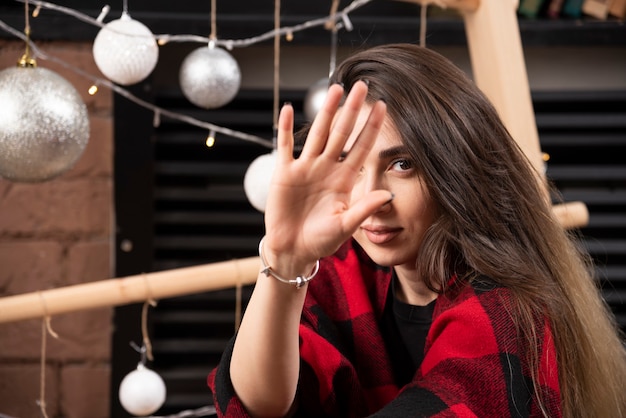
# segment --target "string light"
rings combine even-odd
[[[96,22],[102,23],[104,19],[109,12],[110,11],[110,7],[109,5],[105,5],[102,9],[99,15],[96,19]]]
[[[97,84],[94,84],[89,87],[88,92],[89,95],[93,96],[98,92],[98,88]]]
[[[158,128],[160,125],[161,120],[160,119],[160,113],[158,110],[154,112],[153,122],[153,126],[154,128]]]
[[[292,26],[287,26],[272,30],[257,36],[241,39],[220,39],[216,40],[216,46],[222,46],[229,50],[236,47],[246,47],[269,40],[273,39],[275,35],[284,36],[289,32],[293,33],[328,24],[331,17],[327,16],[307,21],[303,23]],[[102,21],[110,9],[107,5],[102,10],[101,15],[96,19],[82,13],[77,10],[47,2],[35,0],[29,0],[33,4],[40,5],[44,8],[57,11],[74,17],[82,21],[96,26],[103,27]],[[353,30],[353,26],[348,16],[352,12],[375,0],[354,0],[341,11],[338,11],[332,19],[338,20],[340,19],[344,22],[344,26],[347,31]],[[206,44],[210,41],[210,37],[204,37],[196,35],[185,34],[179,35],[163,34],[155,35],[155,39],[165,39],[165,42],[189,42]],[[14,0],[23,4],[28,0]]]
[[[258,136],[237,131],[193,118],[186,115],[160,108],[137,97],[128,91],[106,79],[101,79],[92,75],[57,58],[49,55],[40,50],[31,40],[26,38],[22,32],[16,30],[0,19],[0,28],[16,37],[26,41],[34,55],[42,59],[54,62],[90,80],[96,85],[104,86],[138,105],[151,110],[169,118],[198,127],[215,131],[227,136],[254,143],[269,148],[274,148],[273,140],[269,140]],[[307,21],[301,24],[288,27],[278,27],[261,35],[249,38],[235,40],[231,39],[212,39],[195,35],[178,35],[162,34],[154,36],[159,45],[163,45],[169,42],[189,42],[206,43],[210,41],[229,50],[235,47],[245,47],[271,39],[277,36],[292,36],[296,32],[327,24],[329,19],[342,20],[346,29],[353,30],[348,14],[374,0],[353,0],[349,5],[331,17],[324,17]],[[39,7],[54,10],[74,17],[83,22],[100,27],[106,26],[102,22],[110,10],[109,6],[105,5],[96,19],[70,8],[43,1],[29,1]],[[23,3],[29,0],[14,0]]]
[[[214,146],[215,142],[215,135],[216,135],[214,130],[211,130],[205,141],[206,146],[210,148]]]

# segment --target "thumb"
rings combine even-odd
[[[359,200],[344,213],[344,230],[352,232],[356,230],[363,221],[378,210],[383,206],[390,203],[394,199],[395,195],[389,191],[383,190],[377,190],[369,193]]]

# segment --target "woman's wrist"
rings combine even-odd
[[[315,277],[319,269],[319,259],[312,263],[303,261],[291,254],[279,254],[271,251],[264,245],[265,241],[265,236],[259,241],[259,255],[262,263],[262,267],[260,272],[283,283],[294,285],[297,289],[303,286]]]

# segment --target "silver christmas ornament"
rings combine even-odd
[[[87,144],[90,135],[88,113],[80,95],[69,82],[51,70],[35,67],[14,67],[0,71],[0,176],[13,181],[22,182],[39,182],[51,179],[70,169],[81,156]]]
[[[322,107],[326,97],[329,86],[329,78],[323,78],[314,83],[307,91],[304,101],[304,113],[307,120],[312,121]]]
[[[180,68],[179,77],[180,86],[185,97],[196,106],[207,109],[219,108],[230,102],[237,95],[241,81],[241,72],[235,59],[226,50],[210,45],[196,49],[185,58]]]
[[[159,50],[153,34],[144,24],[131,18],[126,12],[118,19],[110,22],[99,31],[94,41],[93,48],[93,54],[96,64],[102,73],[113,82],[123,85],[132,85],[144,80],[154,69],[158,60]]]

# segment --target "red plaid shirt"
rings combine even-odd
[[[509,315],[511,294],[509,290],[485,282],[463,286],[453,286],[456,290],[438,297],[426,343],[424,359],[411,382],[401,388],[395,380],[390,356],[382,336],[380,326],[391,278],[391,271],[374,264],[354,242],[349,241],[332,257],[322,260],[318,277],[309,284],[300,330],[301,373],[298,391],[298,410],[295,416],[310,417],[517,417],[540,416],[523,350],[524,346]],[[561,417],[559,384],[554,343],[549,327],[538,324],[541,337],[538,391],[542,395],[549,417]],[[231,340],[219,366],[209,375],[208,381],[220,417],[243,417],[247,416],[232,387],[229,375],[229,366],[233,344]]]

